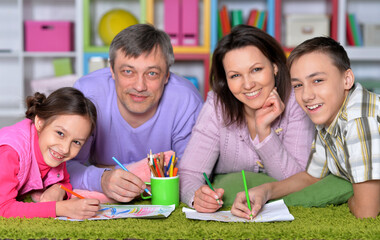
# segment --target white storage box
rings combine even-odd
[[[380,24],[364,24],[363,28],[364,40],[364,46],[380,46]]]
[[[293,14],[286,16],[286,40],[285,45],[288,47],[294,47],[298,45],[304,41],[311,38],[319,36],[329,36],[330,30],[330,26],[329,17],[324,14],[311,14],[307,15],[303,14]]]

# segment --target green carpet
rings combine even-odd
[[[181,204],[167,219],[121,219],[77,222],[73,222],[50,219],[42,219],[0,218],[0,239],[111,239],[380,239],[380,216],[375,219],[357,219],[350,213],[346,204],[338,206],[330,206],[323,208],[290,207],[289,209],[295,218],[293,222],[253,223],[227,223],[186,219],[185,215],[181,210],[185,205]],[[146,200],[136,204],[150,204]]]

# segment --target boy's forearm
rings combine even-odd
[[[285,196],[291,193],[299,191],[308,186],[320,180],[320,179],[314,177],[310,175],[305,171],[303,171],[283,180],[282,181],[269,183],[268,187],[270,188],[270,194],[269,198],[272,199],[277,199]]]
[[[354,183],[353,186],[354,195],[348,200],[348,205],[351,212],[358,218],[376,218],[379,213],[380,209],[380,180],[371,180],[373,181],[368,181],[360,183]]]

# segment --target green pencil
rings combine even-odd
[[[247,200],[248,207],[251,212],[252,212],[250,201],[248,191],[247,185],[246,181],[245,174],[244,170],[242,170],[242,175],[245,191],[245,192]],[[251,213],[250,217],[252,221],[252,219],[253,217]]]
[[[207,183],[211,190],[213,190],[215,193],[215,191],[212,186],[206,174],[207,173],[203,173],[205,179]],[[220,204],[220,200],[218,199],[215,200],[218,202],[219,206]]]

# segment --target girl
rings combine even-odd
[[[68,87],[56,90],[48,98],[38,92],[26,99],[27,106],[26,119],[13,125],[0,130],[0,164],[2,168],[0,172],[0,216],[7,217],[52,217],[63,216],[80,219],[92,217],[99,209],[99,201],[94,199],[70,199],[70,194],[61,189],[60,184],[72,190],[66,167],[66,162],[76,156],[95,127],[97,115],[95,105],[83,95],[80,91],[73,88]],[[39,203],[28,203],[19,201],[26,194],[35,191],[41,191]]]
[[[296,101],[292,90],[284,52],[276,40],[262,30],[251,26],[239,25],[232,30],[230,34],[221,39],[213,54],[210,81],[212,92],[210,92],[193,129],[192,135],[179,165],[181,200],[200,212],[214,212],[221,207],[216,200],[222,198],[224,191],[221,187],[213,191],[205,184],[205,180],[202,175],[203,171],[208,175],[230,173],[244,170],[254,172],[263,172],[279,180],[286,178],[305,169],[314,132],[314,127],[311,121],[298,105]]]

